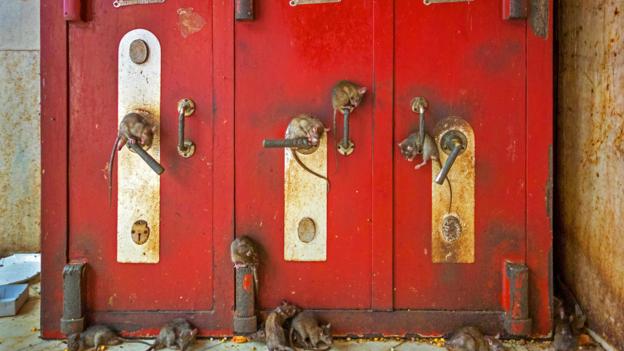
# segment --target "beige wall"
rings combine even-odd
[[[559,211],[559,221],[557,247],[565,281],[570,285],[588,314],[590,326],[600,332],[619,349],[624,351],[624,0],[560,0],[559,23],[559,90],[557,134],[557,203]]]
[[[38,251],[40,232],[40,140],[39,37],[39,0],[0,0],[0,256],[11,252],[22,251]]]

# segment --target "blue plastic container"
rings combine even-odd
[[[0,285],[0,317],[11,316],[15,316],[28,298],[28,284],[11,284],[9,285]]]

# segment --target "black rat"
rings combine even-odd
[[[190,344],[193,343],[196,337],[198,330],[192,327],[188,321],[182,318],[177,318],[167,323],[160,331],[159,334],[154,342],[146,351],[163,349],[164,347],[178,349],[181,351],[185,351]]]
[[[412,162],[416,156],[422,154],[423,161],[413,168],[418,169],[426,165],[429,160],[436,160],[440,168],[443,167],[439,156],[439,152],[435,142],[431,136],[427,133],[424,134],[424,140],[421,146],[419,139],[419,131],[407,135],[409,136],[398,144],[402,156],[409,161]],[[452,192],[452,188],[450,180],[446,177],[446,181],[449,188],[449,201],[448,212],[451,212],[453,195]]]
[[[452,336],[445,342],[445,347],[450,351],[504,351],[508,349],[502,344],[502,342],[495,338],[490,336],[485,336],[478,328],[471,326],[467,326],[461,328],[454,332]]]
[[[291,148],[290,150],[295,160],[303,169],[319,178],[324,179],[329,187],[329,182],[328,178],[312,170],[302,162],[298,155],[298,152],[306,153],[306,150],[313,150],[318,146],[323,134],[327,131],[320,120],[308,114],[300,114],[293,118],[288,125],[285,135],[285,139],[296,139],[303,138],[307,139],[309,147],[303,148]]]
[[[286,320],[290,319],[300,311],[298,307],[283,300],[280,305],[267,316],[265,323],[265,338],[268,351],[293,351],[292,347],[286,346],[288,345],[285,332],[283,326]]]
[[[326,350],[330,348],[332,344],[331,323],[320,325],[313,312],[309,311],[304,311],[297,314],[291,322],[290,333],[289,333],[291,345],[296,348],[295,340],[303,347],[307,350]]]
[[[157,127],[150,122],[148,118],[136,112],[132,112],[124,116],[120,122],[117,136],[114,143],[107,167],[108,169],[108,190],[109,206],[111,202],[112,188],[113,164],[116,152],[122,149],[127,143],[136,144],[147,150],[151,147]]]
[[[346,108],[351,112],[352,112],[354,108],[358,107],[362,100],[367,88],[346,80],[342,80],[335,85],[332,90],[333,123],[332,127],[335,133],[336,129],[336,115],[339,110],[342,114]]]
[[[120,337],[112,330],[108,327],[103,325],[95,325],[90,327],[80,333],[75,333],[68,336],[67,343],[67,349],[70,351],[81,351],[93,348],[98,349],[103,346],[112,346],[122,344],[123,342],[148,344],[147,342],[135,340],[131,340]]]
[[[232,263],[233,263],[235,268],[245,267],[249,267],[252,269],[254,281],[254,289],[257,294],[259,285],[258,284],[258,279],[257,268],[259,264],[259,257],[258,246],[248,236],[242,236],[235,239],[231,244],[230,250]]]

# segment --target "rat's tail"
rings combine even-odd
[[[446,178],[445,176],[445,181],[448,185],[449,191],[449,196],[448,213],[451,213],[453,200],[453,193],[451,183],[447,176]],[[438,158],[437,157],[437,161],[440,168],[441,170],[443,167],[443,166],[440,159]]]
[[[319,178],[324,179],[327,183],[327,187],[329,192],[330,184],[328,178],[312,170],[301,161],[295,150],[291,149],[291,152],[294,158],[298,164],[300,166],[306,171],[310,173]]]

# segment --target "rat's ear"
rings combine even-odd
[[[194,337],[197,335],[198,331],[198,329],[196,328],[191,331],[191,335]]]
[[[153,125],[151,129],[152,132],[155,133],[156,133],[157,129],[158,129],[158,126],[157,125]]]
[[[364,95],[366,93],[367,89],[366,87],[360,87],[359,89],[358,87],[358,92],[360,95]]]

